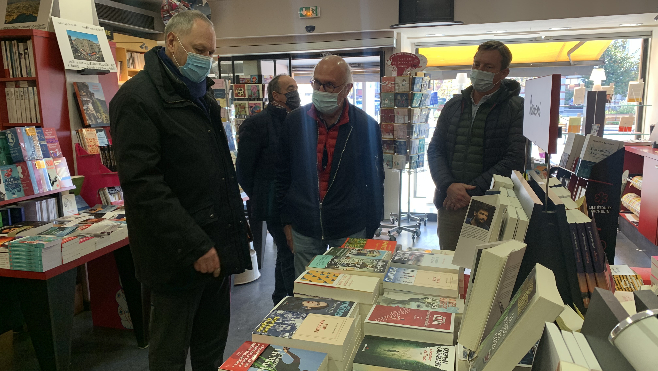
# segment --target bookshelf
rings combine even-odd
[[[144,54],[151,49],[158,45],[155,40],[145,39],[137,37],[115,33],[113,42],[116,44],[116,52],[115,59],[119,68],[119,74],[118,83],[121,84],[128,80],[142,70],[141,68],[128,68],[128,60],[130,53],[137,53]]]
[[[118,173],[111,171],[101,163],[100,154],[90,154],[83,149],[78,142],[75,145],[76,152],[77,170],[77,175],[83,175],[85,179],[80,193],[84,200],[91,206],[98,204],[102,204],[101,199],[98,193],[98,190],[105,187],[120,186]]]
[[[627,220],[624,207],[620,214],[621,228],[624,233],[633,242],[639,246],[647,246],[646,240],[654,246],[648,246],[653,248],[652,255],[655,251],[655,245],[658,245],[658,193],[654,191],[658,186],[658,149],[647,146],[626,146],[623,170],[629,170],[629,178],[638,175],[642,175],[642,188],[646,191],[644,192],[628,184],[624,193],[635,193],[641,196],[642,207],[637,225]]]

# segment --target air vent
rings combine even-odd
[[[97,16],[100,22],[106,21],[108,23],[125,25],[144,29],[153,30],[155,29],[155,20],[153,16],[143,14],[98,3],[96,3]]]

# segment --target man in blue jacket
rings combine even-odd
[[[371,238],[379,227],[383,216],[383,182],[384,178],[381,139],[381,134],[378,123],[363,111],[348,102],[347,97],[353,86],[350,66],[341,58],[333,55],[322,59],[315,68],[312,82],[313,90],[312,103],[291,112],[285,120],[280,137],[276,184],[278,205],[286,237],[294,251],[295,274],[299,276],[313,257],[326,251],[328,246],[341,246],[347,237]]]
[[[506,79],[512,58],[509,48],[499,41],[487,41],[479,46],[472,65],[471,78],[472,85],[447,102],[440,114],[436,128],[428,148],[428,163],[432,178],[436,186],[434,202],[438,210],[438,233],[441,249],[455,250],[471,197],[483,194],[489,189],[493,175],[497,174],[510,177],[512,170],[523,171],[526,141],[523,135],[523,98],[519,97],[520,84],[514,80]]]

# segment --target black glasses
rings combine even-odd
[[[311,79],[310,82],[311,83],[314,90],[319,90],[322,86],[326,92],[331,92],[331,93],[335,92],[335,90],[342,86],[346,84],[346,83],[341,84],[337,86],[330,82],[324,83],[319,82],[315,79]]]

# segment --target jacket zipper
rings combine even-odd
[[[323,206],[322,200],[320,196],[320,178],[319,173],[317,177],[318,183],[318,189],[319,209],[319,215],[321,230],[321,236],[323,241],[325,237],[324,233],[322,217],[322,204]],[[319,127],[317,127],[317,129],[316,146],[317,146],[317,142],[319,138]],[[319,166],[319,164],[317,158],[317,153],[316,155],[316,170]]]

